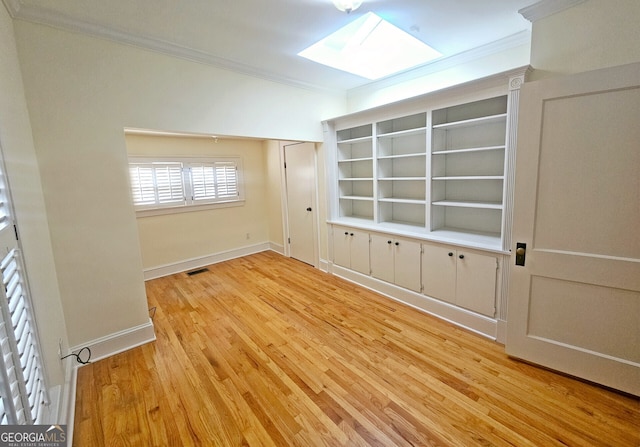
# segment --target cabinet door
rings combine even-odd
[[[365,232],[354,230],[349,230],[350,245],[351,269],[364,274],[369,275],[370,273],[370,259],[369,234]]]
[[[394,271],[394,249],[395,247],[393,238],[386,235],[382,235],[372,234],[370,247],[371,275],[376,278],[392,283],[395,281]]]
[[[469,253],[459,250],[457,261],[456,304],[467,309],[472,310],[491,317],[495,316],[495,302],[497,269],[497,259],[492,256],[482,255],[474,253]]]
[[[456,294],[456,252],[448,247],[426,244],[423,245],[422,266],[422,276],[423,292],[425,295],[455,304]]]
[[[394,252],[394,281],[396,285],[418,292],[421,290],[421,245],[419,242],[402,239],[396,239],[392,245]]]
[[[334,264],[347,268],[351,268],[350,255],[350,239],[349,232],[346,228],[338,227],[333,227],[333,260]]]

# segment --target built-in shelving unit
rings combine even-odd
[[[368,124],[338,131],[336,135],[337,151],[339,202],[340,217],[347,217],[372,221],[374,214],[374,199],[373,140],[372,125]]]
[[[432,111],[431,168],[431,182],[430,193],[431,217],[430,228],[432,232],[445,232],[450,237],[457,234],[464,240],[473,240],[479,236],[485,241],[494,240],[495,245],[500,246],[501,237],[505,170],[507,111],[508,96],[504,95]]]
[[[458,86],[330,120],[325,122],[327,172],[329,241],[329,271],[479,333],[503,340],[506,326],[506,300],[510,270],[515,148],[519,92],[528,68],[522,68]]]
[[[377,134],[377,193],[379,217],[378,223],[396,223],[424,227],[425,223],[426,190],[425,185],[426,177],[426,158],[427,150],[426,139],[427,127],[426,118],[427,114],[425,112],[378,122],[376,126]]]
[[[456,92],[455,88],[329,121],[327,129],[335,141],[335,152],[328,156],[330,178],[335,177],[329,220],[333,223],[358,224],[367,229],[389,231],[402,235],[499,251],[509,250],[505,234],[509,234],[512,190],[512,154],[510,128],[516,116],[512,91],[519,89],[524,72],[514,72],[513,77],[495,76],[489,81],[478,82],[478,91],[469,83]],[[450,92],[451,102],[446,100]]]

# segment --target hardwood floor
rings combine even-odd
[[[209,271],[193,276],[179,274],[147,282],[149,306],[157,309],[153,319],[158,341],[80,368],[78,375],[74,446],[482,446],[640,446],[640,400],[509,359],[498,344],[291,259],[267,252],[210,266]]]

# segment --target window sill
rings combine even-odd
[[[183,213],[203,211],[222,208],[236,207],[244,205],[244,200],[234,200],[236,201],[191,205],[185,205],[170,207],[152,209],[138,210],[136,212],[136,217],[139,218],[157,216],[162,215]]]

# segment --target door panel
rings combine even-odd
[[[511,268],[506,347],[508,354],[637,395],[640,391],[640,218],[640,148],[640,63],[527,84],[521,90],[516,174],[513,242],[527,243],[525,265]]]
[[[495,316],[496,278],[497,280],[497,261],[495,257],[476,254],[458,250],[457,269],[456,294],[456,304],[467,309],[475,311],[491,317]]]
[[[420,292],[421,286],[421,246],[419,242],[400,239],[396,241],[398,245],[393,244],[395,252],[394,264],[395,266],[395,284],[402,287],[418,292]]]
[[[316,227],[315,174],[315,146],[311,143],[301,143],[285,146],[288,221],[290,256],[301,261],[316,266]]]
[[[425,295],[455,304],[456,294],[455,286],[456,280],[456,251],[446,247],[424,244],[423,249],[422,264],[423,292]]]
[[[369,234],[365,232],[352,230],[349,234],[353,234],[350,241],[351,247],[351,269],[364,274],[369,275],[370,273],[370,245]]]
[[[350,237],[347,229],[339,227],[333,227],[333,260],[334,264],[347,268],[351,268],[350,255]]]
[[[376,278],[392,283],[395,281],[394,271],[394,248],[393,239],[387,236],[374,234],[371,234],[370,254],[371,266],[371,275]]]

